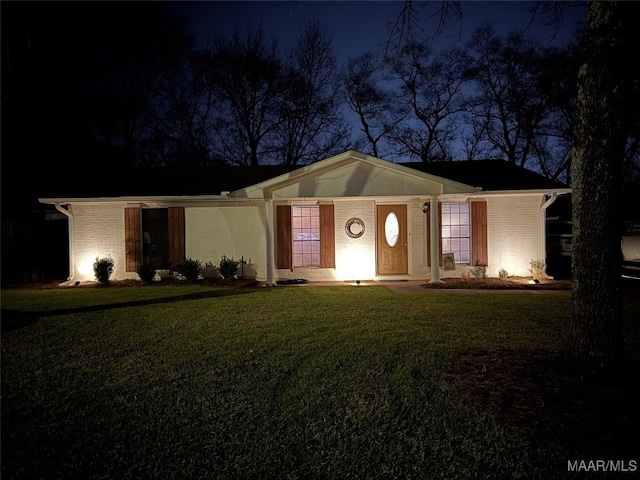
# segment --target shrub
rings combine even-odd
[[[156,274],[156,269],[151,265],[147,263],[143,263],[138,266],[137,272],[141,280],[146,284],[151,284]]]
[[[509,273],[504,269],[500,269],[498,273],[498,276],[500,280],[504,280],[508,279],[509,275]]]
[[[231,280],[236,278],[237,270],[238,266],[240,262],[226,256],[222,256],[218,269],[220,273],[224,279]]]
[[[470,280],[471,276],[471,273],[468,271],[463,271],[461,274],[461,279],[465,281],[466,281]]]
[[[105,284],[109,283],[109,280],[114,268],[115,264],[114,260],[110,257],[104,257],[100,258],[96,257],[93,267],[95,277],[100,283]]]
[[[185,278],[190,282],[194,282],[198,280],[200,273],[203,267],[199,261],[188,258],[182,263],[176,266],[177,273]]]
[[[471,272],[472,276],[477,279],[482,279],[486,278],[486,266],[477,264]]]
[[[544,261],[538,260],[534,260],[532,259],[530,263],[530,270],[533,280],[540,280],[545,277],[546,267]]]

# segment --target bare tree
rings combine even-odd
[[[425,162],[432,161],[451,160],[453,156],[453,144],[459,129],[457,122],[459,115],[464,111],[463,86],[468,79],[469,58],[463,50],[456,48],[446,49],[437,53],[424,42],[414,42],[406,45],[391,65],[393,78],[399,82],[398,102],[409,106],[401,124],[390,133],[390,137],[398,147],[400,152],[420,159]]]
[[[215,116],[217,105],[215,94],[215,89],[210,77],[210,56],[206,53],[194,53],[185,59],[179,76],[175,76],[175,81],[171,83],[169,91],[169,108],[163,122],[163,133],[165,137],[164,163],[168,165],[197,165],[201,166],[224,163],[224,159],[216,158],[213,153],[212,135],[213,127],[212,121]]]
[[[491,24],[485,24],[475,30],[468,45],[474,56],[473,69],[478,92],[475,96],[468,119],[474,124],[481,126],[484,139],[493,155],[502,157],[513,163],[523,166],[535,163],[544,163],[540,157],[545,155],[547,138],[545,133],[551,130],[549,122],[551,110],[548,97],[539,88],[545,50],[540,43],[526,37],[520,32],[513,32],[504,39],[499,37]]]
[[[458,23],[461,33],[462,17],[461,0],[455,0],[432,2],[435,7],[435,11],[428,15],[429,19],[436,19],[436,25],[430,32],[424,28],[425,20],[420,14],[425,12],[426,8],[418,9],[412,0],[405,0],[395,21],[388,25],[389,36],[384,49],[384,56],[386,60],[392,58],[408,44],[414,42],[416,35],[427,41],[432,40],[442,33],[445,29],[453,24]],[[427,2],[419,2],[423,7],[427,7]]]
[[[267,41],[261,28],[247,28],[243,36],[237,31],[228,39],[221,37],[217,38],[210,53],[209,78],[216,95],[217,107],[212,123],[212,134],[214,146],[214,155],[223,159],[228,163],[254,166],[259,164],[261,159],[269,155],[267,138],[279,127],[283,88],[283,66],[278,54],[277,44],[275,40]]]
[[[331,39],[318,23],[313,21],[304,25],[299,32],[297,40],[282,74],[284,80],[280,106],[278,127],[274,131],[270,142],[275,162],[286,165],[293,165],[310,163],[344,150],[348,142],[347,129],[340,112],[339,97],[336,93],[339,89],[335,55],[332,46]]]
[[[578,67],[579,58],[576,44],[572,43],[565,47],[548,49],[542,59],[541,72],[539,79],[538,88],[547,97],[549,104],[549,112],[547,121],[542,124],[541,135],[548,139],[545,149],[535,151],[540,171],[547,177],[560,180],[567,184],[571,184],[571,161],[572,129],[575,119]]]
[[[460,135],[459,139],[462,145],[462,153],[461,158],[468,161],[491,158],[491,150],[485,140],[484,123],[473,119],[469,113],[465,110],[463,117],[466,121],[464,123],[464,127],[460,129]]]
[[[92,112],[92,133],[95,138],[115,148],[120,152],[119,163],[128,166],[143,163],[156,163],[164,152],[157,152],[162,120],[167,110],[167,88],[178,71],[182,58],[190,52],[192,41],[187,32],[184,24],[171,17],[161,8],[156,5],[137,5],[120,9],[107,8],[98,14],[108,16],[108,21],[104,21],[105,31],[93,33],[101,38],[96,46],[93,57],[93,79],[89,84]],[[113,29],[113,23],[119,26]]]
[[[351,110],[357,115],[366,144],[362,149],[366,152],[380,158],[381,154],[380,145],[394,129],[397,124],[403,117],[400,112],[389,85],[385,87],[384,70],[381,60],[372,52],[368,52],[349,59],[343,77],[346,101]]]

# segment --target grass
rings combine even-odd
[[[217,288],[198,286],[132,288],[120,287],[40,290],[6,290],[2,292],[2,478],[82,479],[285,478],[557,478],[566,474],[568,459],[581,458],[571,443],[548,443],[533,436],[525,426],[473,401],[450,377],[456,354],[473,349],[559,351],[570,313],[570,293],[520,294],[450,294],[443,292],[399,294],[382,287]],[[638,315],[634,308],[629,350],[636,352]]]

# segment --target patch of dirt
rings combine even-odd
[[[489,411],[498,417],[522,428],[535,440],[552,448],[559,447],[566,451],[574,452],[588,458],[632,458],[637,457],[638,433],[640,426],[640,391],[637,380],[640,376],[640,365],[630,365],[618,378],[608,379],[606,383],[589,383],[570,371],[560,354],[541,350],[518,350],[475,348],[461,352],[455,357],[450,374],[451,381],[475,404]]]
[[[559,280],[547,279],[539,281],[539,283],[532,283],[532,278],[520,277],[511,277],[507,279],[491,278],[472,278],[468,279],[456,278],[450,278],[442,279],[441,283],[427,283],[423,285],[424,288],[437,289],[487,289],[510,290],[522,289],[537,290],[571,290],[571,280]]]

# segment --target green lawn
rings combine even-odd
[[[454,354],[469,348],[560,350],[571,309],[569,292],[454,294],[447,292],[395,293],[382,286],[346,287],[217,288],[200,286],[2,290],[2,477],[59,479],[334,478],[557,478],[567,474],[567,460],[582,458],[571,444],[550,444],[533,436],[524,427],[472,402],[449,378]],[[628,351],[637,352],[637,310],[633,310],[634,321],[629,336]]]

